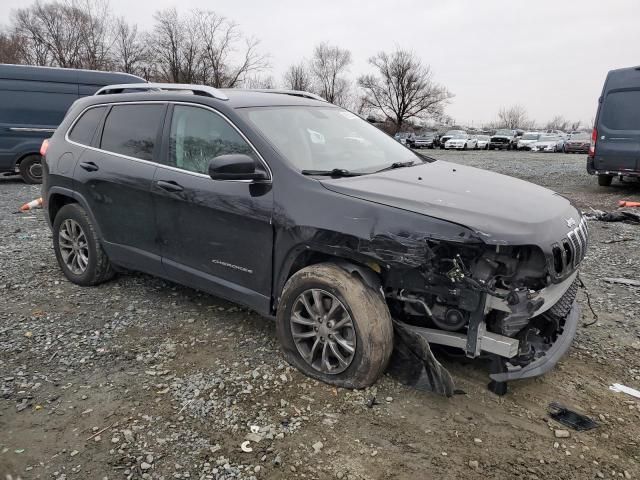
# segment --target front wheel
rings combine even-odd
[[[364,388],[374,383],[386,368],[393,349],[393,327],[389,311],[381,292],[365,284],[359,276],[351,274],[333,263],[324,263],[307,267],[294,274],[285,285],[276,318],[277,334],[287,360],[306,375],[324,382],[346,388]]]
[[[41,156],[33,154],[26,157],[20,162],[19,167],[19,171],[22,178],[27,184],[38,184],[42,183],[42,171]]]
[[[60,209],[53,222],[53,237],[54,249],[58,263],[64,274],[71,282],[83,286],[92,286],[111,279],[115,274],[107,256],[102,247],[95,231],[85,210],[77,204],[68,204]]]
[[[598,175],[598,182],[599,186],[610,186],[612,183],[613,176],[609,175]]]
[[[467,150],[468,147],[466,143],[465,143],[463,147],[463,150]]]

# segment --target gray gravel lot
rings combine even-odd
[[[214,297],[141,274],[119,275],[115,280],[95,288],[80,288],[66,281],[56,263],[43,213],[13,214],[21,204],[39,196],[39,188],[5,178],[0,179],[0,290],[3,300],[0,310],[0,478],[107,479],[143,478],[250,479],[316,479],[517,478],[540,479],[640,478],[640,400],[607,389],[614,382],[640,389],[640,288],[608,284],[601,279],[611,276],[640,279],[640,226],[591,222],[591,247],[581,273],[600,321],[580,328],[570,355],[547,376],[512,384],[508,395],[499,398],[486,390],[486,367],[444,360],[464,394],[447,399],[409,389],[385,375],[374,387],[361,391],[338,389],[310,380],[286,365],[278,349],[273,323],[247,310]],[[434,157],[501,172],[547,186],[572,199],[581,208],[614,209],[619,199],[640,201],[640,183],[601,188],[585,171],[585,156],[515,152],[454,152],[437,150],[423,152]],[[592,416],[601,426],[589,432],[570,432],[569,438],[556,438],[556,430],[565,428],[546,417],[546,404],[556,400]],[[594,320],[580,292],[584,323]],[[372,396],[378,403],[368,408]]]

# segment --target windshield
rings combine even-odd
[[[542,135],[541,137],[540,135],[539,141],[543,141],[541,142],[548,141],[556,141],[560,138],[558,136],[552,135]]]
[[[539,134],[526,134],[521,138],[524,140],[536,140],[539,138]]]
[[[344,169],[352,172],[369,173],[388,167],[399,162],[420,162],[419,157],[386,134],[359,117],[338,107],[280,106],[238,109],[238,112],[251,122],[291,165],[300,170],[311,170],[326,171],[336,169]]]
[[[451,130],[446,132],[445,136],[455,136],[461,134],[466,134],[466,132],[459,130]]]
[[[452,139],[466,139],[467,137],[467,135],[462,133],[457,133],[452,136]]]
[[[574,134],[571,136],[571,140],[578,140],[582,141],[586,140],[590,140],[590,138],[589,134],[581,133],[579,134]]]
[[[510,130],[500,129],[502,130],[497,130],[495,135],[512,136],[513,136],[513,132]]]
[[[478,134],[477,139],[480,140],[484,141],[489,140],[489,136],[485,135],[479,135]]]

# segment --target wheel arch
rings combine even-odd
[[[382,284],[381,272],[380,267],[376,261],[372,259],[369,261],[363,258],[356,259],[352,257],[342,256],[335,253],[312,248],[302,245],[291,250],[282,264],[277,280],[274,291],[274,299],[272,307],[273,314],[275,313],[280,302],[282,292],[287,281],[297,272],[308,266],[320,263],[334,263],[352,275],[357,276],[370,287],[377,290],[381,288]]]

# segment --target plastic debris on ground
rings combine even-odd
[[[640,391],[630,387],[624,386],[626,385],[618,384],[617,383],[612,385],[608,388],[612,391],[625,393],[627,394],[637,398],[640,399]]]
[[[451,397],[455,392],[453,379],[450,374],[434,356],[426,339],[413,332],[401,323],[394,321],[394,350],[389,365],[388,372],[399,381],[407,386],[411,386],[417,389]]]
[[[603,278],[604,281],[608,283],[620,284],[630,286],[640,286],[640,280],[636,280],[623,278]]]
[[[583,212],[583,216],[589,220],[593,220],[607,222],[623,222],[633,224],[640,224],[640,209],[636,208],[622,208],[617,210],[609,212],[599,210],[591,209],[591,211]]]
[[[549,404],[549,414],[551,418],[564,425],[572,428],[577,431],[585,431],[595,428],[599,425],[590,418],[586,416],[569,409],[558,403],[553,402]]]

